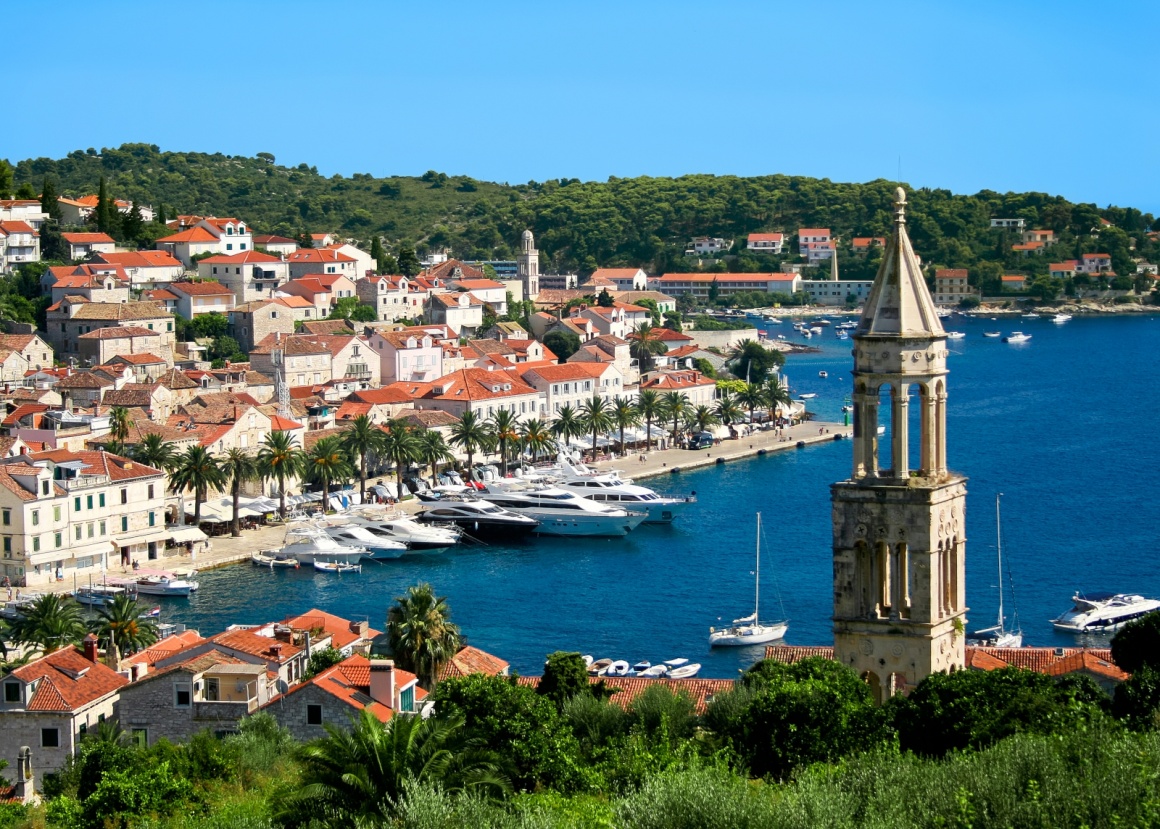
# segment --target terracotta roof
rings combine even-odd
[[[1110,259],[1110,255],[1106,253],[1085,253],[1081,255],[1083,259]]]
[[[468,299],[468,307],[473,306],[480,306],[485,303],[472,293],[462,294],[456,294],[446,293],[444,294],[435,294],[431,296],[431,299],[449,308],[456,308],[460,307],[460,299],[465,295]]]
[[[72,461],[79,461],[84,464],[86,473],[108,476],[111,481],[120,481],[162,476],[163,472],[127,458],[104,451],[90,450],[75,451],[64,449],[57,449],[31,455],[34,460],[50,460],[57,464]]]
[[[335,665],[313,678],[290,689],[285,696],[298,692],[303,688],[313,686],[330,694],[353,708],[370,710],[379,721],[386,722],[395,714],[392,707],[370,700],[370,662],[366,657],[355,655]],[[393,671],[395,690],[416,683],[415,675],[396,667]],[[426,690],[414,685],[416,702],[426,697]]]
[[[172,369],[157,378],[157,382],[172,390],[197,388],[198,384],[192,380],[182,371],[176,369]]]
[[[164,302],[168,301],[175,302],[178,298],[176,295],[165,289],[152,289],[141,292],[145,296],[150,300],[156,302]]]
[[[26,707],[31,711],[45,711],[74,712],[114,693],[130,681],[103,664],[91,662],[76,648],[66,648],[46,656],[13,671],[11,675],[26,683],[39,680],[39,686]]]
[[[138,353],[140,354],[117,355],[108,360],[106,364],[111,364],[115,362],[120,362],[132,365],[145,365],[164,364],[166,361],[162,358],[150,353]]]
[[[438,677],[439,682],[450,678],[468,676],[474,674],[484,674],[490,676],[505,675],[510,668],[510,664],[502,659],[472,646],[464,646],[447,662],[441,666]]]
[[[759,241],[772,242],[784,241],[784,233],[776,232],[771,232],[769,233],[750,233],[748,236],[748,242],[755,242]]]
[[[355,262],[355,259],[339,251],[326,248],[319,249],[300,249],[290,254],[288,261],[299,264],[350,262]]]
[[[76,320],[91,320],[114,321],[156,319],[172,319],[173,315],[153,302],[106,303],[86,302],[81,304],[71,319]]]
[[[937,269],[935,275],[935,279],[944,278],[965,278],[969,275],[967,269]]]
[[[710,702],[718,695],[731,691],[735,685],[732,679],[677,679],[634,677],[604,677],[589,677],[590,684],[604,683],[607,688],[616,690],[610,701],[622,708],[626,708],[638,697],[647,690],[654,687],[665,687],[676,693],[684,693],[693,703],[695,712],[702,715]],[[541,677],[530,677],[520,676],[516,682],[533,688],[538,686]]]
[[[482,270],[466,264],[456,259],[451,259],[423,271],[421,276],[426,279],[451,279],[456,268],[460,269],[463,279],[483,279],[487,277]]]
[[[196,226],[175,234],[155,240],[157,244],[209,243],[216,243],[219,238],[203,227]]]
[[[875,245],[881,246],[885,246],[886,241],[884,237],[855,237],[852,241],[852,247],[854,248],[871,247]]]
[[[685,282],[704,283],[718,282],[743,283],[790,282],[797,278],[797,274],[779,273],[669,273],[662,276],[659,281],[661,284]]]
[[[15,221],[0,221],[0,231],[7,233],[30,233],[35,236],[39,236],[38,232],[30,225],[26,222],[17,220]]]
[[[489,371],[482,369],[464,369],[441,377],[430,384],[433,396],[437,399],[456,400],[479,400],[496,399],[526,394],[537,394],[537,391],[512,373],[504,371]],[[442,394],[435,393],[434,388],[443,388]]]
[[[282,622],[297,630],[324,630],[332,636],[332,645],[337,648],[342,648],[360,639],[370,639],[381,633],[369,628],[361,635],[356,629],[356,623],[338,616],[314,608],[306,613],[287,618]]]
[[[375,405],[404,404],[414,399],[401,389],[393,386],[388,386],[382,388],[356,391],[351,394],[349,399],[363,403]]]
[[[131,664],[140,664],[151,666],[184,650],[208,640],[201,637],[196,630],[187,630],[165,638],[145,649],[127,657],[125,661]]]
[[[455,280],[454,284],[457,288],[464,289],[471,291],[477,290],[504,289],[505,285],[501,282],[485,278],[481,279],[464,278]]]
[[[589,362],[576,362],[561,364],[539,365],[527,369],[522,372],[522,376],[532,375],[548,382],[556,382],[576,380],[589,380],[595,377],[599,377],[607,370],[604,364]]]
[[[412,424],[426,428],[436,428],[442,426],[450,426],[459,422],[459,418],[447,412],[436,409],[429,410],[413,410],[401,412],[399,417]]]
[[[215,644],[274,662],[283,663],[298,655],[303,650],[299,646],[257,634],[250,630],[239,629],[239,630],[226,631],[211,638]]]
[[[103,233],[62,233],[61,235],[64,240],[70,244],[74,245],[89,244],[114,244],[115,240],[107,234]]]
[[[115,264],[127,268],[153,267],[182,268],[181,262],[165,251],[154,251],[121,252],[113,253],[99,253],[95,254],[96,259],[107,264]]]
[[[322,335],[337,334],[342,332],[353,333],[351,326],[346,320],[311,320],[302,322],[301,329],[304,333],[318,335]]]
[[[639,268],[633,268],[600,268],[594,271],[590,279],[604,278],[612,280],[617,279],[630,279],[636,276],[642,270]]]
[[[641,383],[641,389],[677,390],[708,385],[715,385],[715,381],[702,375],[699,371],[687,369],[678,371],[662,372],[654,375],[646,382]]]
[[[255,245],[261,245],[278,244],[282,245],[287,244],[297,244],[296,240],[284,237],[273,235],[254,235],[254,241]]]
[[[174,282],[169,285],[169,290],[176,293],[180,293],[189,296],[200,296],[223,295],[232,296],[233,292],[222,284],[215,282]]]
[[[56,386],[57,389],[99,389],[108,387],[114,385],[113,381],[103,379],[99,377],[91,371],[80,371],[59,380]]]
[[[821,657],[833,660],[834,650],[833,646],[767,646],[765,652],[765,658],[787,664],[792,664],[809,657]]]
[[[799,236],[830,236],[830,228],[801,228],[797,231]]]

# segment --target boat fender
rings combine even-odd
[[[680,467],[675,467],[670,470],[671,475],[672,474],[676,474],[682,471]]]
[[[762,456],[766,454],[768,450],[764,448],[757,450],[757,456]]]
[[[806,443],[803,441],[798,441],[796,445],[796,447],[800,449],[806,447]]]
[[[725,464],[726,460],[722,457],[720,457],[716,459],[716,464],[721,465]]]

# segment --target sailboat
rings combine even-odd
[[[768,624],[762,624],[759,618],[760,578],[761,513],[757,514],[755,589],[755,609],[752,615],[733,620],[732,625],[722,629],[710,628],[709,643],[711,647],[736,647],[763,644],[784,637],[788,627],[788,620],[779,621]]]
[[[997,625],[974,632],[969,638],[971,644],[978,646],[1005,648],[1017,648],[1022,646],[1022,631],[1018,629],[1017,614],[1015,618],[1015,630],[1006,630],[1003,603],[1003,569],[1001,539],[1000,500],[1002,493],[996,493],[996,523],[999,597]]]

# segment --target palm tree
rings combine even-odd
[[[742,415],[742,409],[736,397],[728,392],[724,392],[715,405],[714,412],[721,422],[727,426],[731,426],[736,421],[740,419]]]
[[[127,408],[119,406],[115,406],[110,409],[109,415],[110,419],[110,434],[114,439],[118,443],[123,447],[129,435],[130,427],[134,424]]]
[[[638,425],[640,421],[640,413],[632,401],[617,397],[614,402],[611,413],[611,417],[614,424],[619,430],[619,436],[620,450],[622,455],[626,454],[625,439],[625,432],[626,428]]]
[[[463,449],[467,455],[467,466],[469,474],[472,467],[474,454],[477,450],[490,448],[491,442],[491,434],[486,423],[480,420],[473,411],[468,410],[464,413],[459,422],[451,427],[450,443]]]
[[[746,339],[737,343],[731,350],[726,363],[734,375],[749,382],[764,382],[768,376],[771,369],[776,370],[784,360],[780,352],[771,349],[757,341]]]
[[[676,444],[679,424],[687,413],[689,405],[688,397],[684,393],[673,391],[664,394],[661,399],[662,410],[667,417],[672,419],[673,426],[672,435],[672,442]]]
[[[707,431],[712,427],[720,424],[721,420],[710,406],[700,405],[695,408],[689,414],[690,423],[696,427],[698,432],[703,432]]]
[[[651,449],[651,425],[653,421],[661,419],[664,413],[661,398],[655,390],[648,389],[640,391],[636,403],[636,408],[640,416],[645,420],[646,428],[646,450]]]
[[[130,457],[135,461],[156,469],[167,471],[173,468],[176,464],[177,454],[172,445],[157,433],[149,432],[141,440],[129,450]]]
[[[194,525],[200,524],[201,507],[210,488],[219,489],[225,486],[226,476],[217,460],[203,446],[195,445],[188,448],[185,453],[179,456],[170,478],[173,488],[179,492],[188,489],[193,491],[195,500]]]
[[[747,383],[743,389],[739,391],[736,397],[737,402],[748,409],[750,422],[752,425],[754,412],[757,407],[766,405],[768,399],[765,386],[759,383]]]
[[[631,340],[630,355],[637,360],[641,371],[651,370],[654,356],[666,353],[668,349],[665,344],[654,336],[652,324],[642,322],[636,326],[629,338]]]
[[[463,718],[424,718],[410,713],[395,714],[384,725],[369,707],[363,708],[348,729],[325,724],[327,736],[306,744],[296,752],[302,767],[302,786],[279,801],[277,820],[289,826],[350,826],[365,827],[395,825],[397,805],[409,781],[432,783],[447,792],[470,786],[488,785],[503,792],[511,785],[495,772],[495,765],[477,753],[460,751]]]
[[[386,426],[387,431],[383,432],[384,438],[384,456],[390,459],[396,467],[397,484],[400,498],[403,494],[403,476],[409,464],[421,459],[421,447],[419,441],[410,425],[404,418],[391,419]]]
[[[430,691],[436,685],[439,669],[457,653],[461,645],[460,628],[450,621],[450,610],[445,597],[436,597],[430,584],[423,583],[409,588],[406,595],[397,597],[387,616],[387,630],[390,646],[399,667],[417,675],[420,685]]]
[[[509,443],[518,441],[520,436],[518,430],[518,421],[514,413],[506,409],[500,409],[490,419],[489,428],[499,450],[501,465],[501,476],[506,477],[508,466],[507,448]]]
[[[159,635],[156,623],[150,619],[140,619],[141,609],[137,601],[122,593],[108,603],[98,609],[98,617],[89,623],[91,632],[97,635],[99,642],[114,655],[113,664],[119,664],[121,655],[132,653],[143,649],[158,641]]]
[[[39,596],[32,604],[18,606],[16,619],[11,622],[10,640],[14,642],[33,646],[47,654],[79,642],[87,633],[79,604],[71,598],[52,593]]]
[[[565,447],[572,439],[577,438],[584,434],[586,429],[577,412],[570,404],[566,404],[556,413],[556,417],[551,427],[553,433]]]
[[[592,439],[593,461],[597,454],[597,437],[599,433],[607,433],[613,428],[614,423],[608,403],[601,397],[595,394],[581,405],[579,412],[580,419],[586,430],[591,432]]]
[[[524,447],[532,451],[533,463],[538,461],[540,453],[547,450],[552,444],[552,434],[551,430],[544,421],[538,418],[531,418],[520,426],[520,436]]]
[[[239,504],[242,486],[247,482],[258,478],[258,465],[254,456],[236,447],[230,449],[221,464],[222,470],[230,484],[233,510],[231,528],[231,536],[240,538],[240,529]]]
[[[353,468],[339,438],[331,436],[319,439],[306,454],[306,477],[313,482],[321,483],[323,488],[323,513],[326,512],[329,499],[330,485],[335,481],[350,477],[353,473]]]
[[[418,450],[420,459],[431,468],[432,484],[434,486],[437,474],[437,466],[441,463],[454,461],[454,457],[446,443],[442,434],[434,429],[427,429],[419,433],[418,438],[419,445]]]
[[[365,502],[368,455],[385,455],[386,433],[375,425],[368,416],[359,414],[341,436],[342,446],[352,458],[358,457],[361,500]]]
[[[780,380],[776,374],[769,379],[764,388],[766,404],[769,408],[771,421],[775,421],[777,409],[784,407],[788,408],[793,404],[788,388]]]
[[[295,446],[294,437],[289,432],[275,431],[267,434],[258,452],[257,461],[259,474],[263,481],[273,480],[278,482],[280,505],[279,512],[282,519],[286,519],[286,493],[287,481],[303,478],[305,470],[305,455],[302,450]]]

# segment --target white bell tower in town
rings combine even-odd
[[[517,275],[523,285],[524,299],[534,299],[539,293],[539,254],[535,246],[533,234],[530,230],[525,230],[521,237],[521,251],[517,258]]]
[[[854,336],[853,467],[850,479],[832,484],[834,607],[833,614],[835,657],[870,682],[879,702],[933,673],[964,668],[966,479],[948,470],[946,447],[947,367],[946,337],[906,231],[906,191],[897,188],[894,229]],[[880,423],[887,427],[888,440],[879,440]]]

